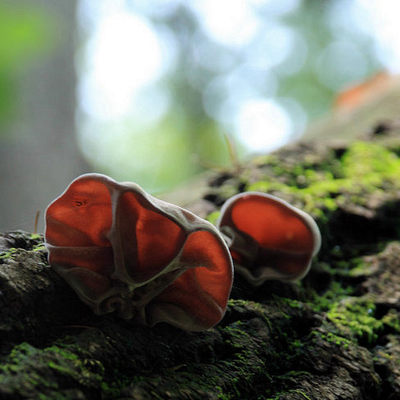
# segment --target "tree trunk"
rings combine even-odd
[[[8,126],[7,132],[2,132],[0,140],[0,201],[1,207],[0,230],[18,229],[33,230],[36,211],[43,211],[46,206],[54,197],[54,193],[61,192],[72,179],[88,169],[78,149],[75,124],[76,88],[75,64],[76,0],[23,0],[19,0],[17,5],[9,5],[20,9],[32,7],[36,13],[43,13],[49,25],[49,51],[43,50],[41,56],[23,67],[19,68],[17,99],[18,107],[17,120]]]
[[[99,317],[94,315],[48,265],[41,236],[20,232],[2,234],[0,241],[0,290],[2,305],[0,309],[1,362],[0,371],[0,399],[168,399],[381,400],[400,400],[400,289],[400,179],[400,131],[389,129],[384,133],[369,140],[340,145],[301,143],[253,161],[237,172],[227,171],[213,176],[202,199],[191,205],[205,215],[215,209],[214,218],[220,206],[230,195],[242,190],[258,190],[278,195],[313,215],[321,230],[323,241],[322,248],[309,274],[299,283],[268,282],[255,289],[236,276],[226,315],[220,324],[206,332],[187,333],[162,323],[150,329],[110,315]]]

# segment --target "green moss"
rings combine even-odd
[[[25,342],[14,347],[8,356],[2,360],[0,367],[0,386],[5,387],[17,397],[20,396],[25,397],[29,393],[42,393],[42,398],[64,398],[61,392],[58,397],[51,397],[50,393],[58,390],[58,383],[60,380],[67,380],[73,383],[73,387],[85,389],[101,389],[100,383],[101,383],[105,374],[104,368],[99,361],[81,358],[67,349],[59,347],[55,345],[44,349],[39,349]],[[22,380],[24,385],[19,385]]]
[[[400,168],[400,160],[394,152],[376,143],[366,142],[355,142],[344,155],[342,159],[344,175],[348,177],[358,178],[364,184],[368,182],[372,183],[375,186],[379,185],[385,180],[397,181]]]
[[[327,313],[327,317],[335,326],[339,334],[349,338],[366,341],[368,344],[372,344],[377,338],[379,333],[383,328],[383,322],[375,318],[375,304],[371,301],[369,301],[364,298],[359,298],[349,297],[333,304]]]
[[[336,249],[331,250],[331,255],[333,259],[330,264],[322,262],[319,264],[319,268],[324,271],[328,273],[333,277],[339,278],[346,277],[352,278],[365,277],[372,275],[376,272],[376,267],[372,264],[364,259],[364,257],[356,257],[344,260],[343,258],[347,258],[345,254],[338,254]],[[380,247],[374,245],[377,249]]]
[[[218,386],[214,389],[216,390],[217,398],[220,400],[230,400],[232,399],[232,395],[224,393],[223,390],[224,389],[220,386]]]
[[[247,339],[249,335],[241,329],[240,330],[241,321],[238,321],[233,324],[227,326],[223,328],[224,332],[228,334],[230,338],[225,341],[225,342],[230,344],[234,347],[238,348],[242,348],[241,339]]]
[[[102,393],[104,394],[104,398],[108,398],[112,399],[119,398],[121,390],[121,388],[122,388],[128,385],[127,379],[122,379],[122,373],[121,375],[121,379],[113,381],[112,383],[107,383],[109,382],[102,381],[100,385]]]
[[[215,211],[211,213],[207,216],[207,218],[206,219],[214,225],[216,225],[216,223],[220,215],[220,211]]]
[[[48,353],[53,353],[58,355],[64,359],[69,360],[77,360],[78,358],[78,356],[70,351],[56,345],[53,345],[53,346],[46,348],[44,351]]]
[[[19,249],[13,248],[11,248],[6,251],[0,252],[0,260],[9,258],[16,254],[17,253]]]
[[[0,385],[12,388],[17,384],[14,381],[14,377],[26,376],[25,381],[25,387],[20,389],[27,391],[37,387],[56,389],[58,387],[57,383],[47,379],[37,370],[38,364],[37,355],[38,357],[38,350],[34,347],[24,342],[13,348],[9,355],[8,359],[0,365]],[[19,393],[19,388],[15,387],[16,392]]]
[[[400,318],[398,312],[394,309],[390,309],[384,316],[382,319],[382,323],[384,324],[393,330],[398,333],[400,333]]]
[[[337,303],[344,299],[352,293],[354,289],[351,287],[343,287],[340,282],[332,281],[328,289],[324,291],[324,293],[320,295],[315,292],[315,290],[310,290],[310,302],[308,302],[309,306],[316,312],[326,312],[332,309],[332,305]]]
[[[268,159],[273,174],[265,179],[248,185],[247,190],[266,192],[278,192],[292,196],[303,204],[303,209],[318,218],[323,222],[326,221],[326,214],[335,210],[341,202],[345,201],[344,195],[350,198],[353,203],[363,205],[368,193],[383,193],[388,185],[393,188],[400,188],[400,160],[396,153],[376,143],[364,142],[352,143],[339,161],[333,152],[327,156],[326,164],[321,163],[317,166],[308,164],[305,159],[302,164],[284,166],[285,162],[276,157]]]
[[[303,398],[307,400],[311,400],[311,398],[305,393],[304,392],[304,391],[297,389],[293,390],[294,393],[297,393],[301,395],[302,397],[303,395]]]
[[[228,307],[235,308],[251,309],[251,312],[256,312],[256,313],[268,326],[271,330],[271,323],[269,319],[268,314],[266,310],[263,306],[263,305],[257,302],[249,300],[239,299],[229,299],[228,302]]]
[[[350,347],[353,343],[351,340],[338,335],[331,332],[318,330],[313,330],[311,334],[315,337],[322,339],[322,340],[330,343],[334,343],[336,345],[340,347],[344,347],[346,349]]]
[[[247,191],[251,191],[266,192],[275,191],[286,192],[290,193],[290,190],[288,186],[279,182],[276,182],[268,180],[262,180],[264,181],[259,181],[255,183],[248,185],[246,188]]]
[[[304,305],[301,301],[294,299],[287,298],[283,298],[278,296],[274,296],[275,299],[287,305],[292,308],[298,309],[302,309]]]
[[[168,368],[164,368],[160,371],[155,371],[153,376],[143,376],[137,375],[129,382],[129,386],[138,393],[148,391],[158,387],[152,395],[155,399],[162,393],[167,392],[171,398],[188,398],[197,399],[206,398],[211,393],[217,398],[223,400],[242,398],[247,398],[246,394],[253,393],[254,387],[259,381],[270,382],[265,364],[264,353],[269,350],[264,341],[257,334],[260,330],[264,332],[269,330],[266,322],[262,317],[262,305],[250,301],[230,300],[229,308],[235,308],[229,311],[236,316],[256,311],[258,317],[258,323],[253,325],[247,321],[235,321],[226,326],[221,324],[216,327],[217,337],[221,337],[222,342],[218,345],[217,352],[221,351],[226,355],[222,358],[215,354],[211,363],[192,361]],[[114,385],[107,385],[103,383],[102,387],[103,393],[109,394],[111,399],[118,397],[113,395]],[[197,339],[193,335],[194,347]],[[207,332],[200,335],[208,335]]]
[[[356,258],[350,261],[350,268],[347,274],[351,277],[368,276],[372,275],[375,271],[375,267],[361,258]]]
[[[0,384],[12,388],[17,398],[22,390],[43,391],[42,400],[52,398],[63,399],[64,394],[51,395],[58,392],[58,382],[66,382],[83,393],[87,390],[103,398],[119,398],[122,387],[146,390],[155,398],[167,388],[173,398],[202,398],[202,394],[214,393],[217,399],[246,398],[260,392],[259,400],[293,397],[309,400],[308,394],[300,390],[296,384],[303,375],[306,381],[308,372],[292,370],[296,368],[306,368],[306,362],[301,363],[307,350],[313,352],[313,344],[320,345],[322,340],[327,349],[347,349],[359,342],[373,344],[381,331],[400,333],[400,322],[397,311],[391,310],[380,319],[373,303],[364,297],[348,297],[355,294],[354,282],[372,273],[371,266],[356,252],[350,258],[343,246],[323,249],[323,262],[309,279],[295,285],[290,293],[298,294],[298,300],[269,295],[263,298],[264,304],[246,300],[230,300],[226,319],[212,331],[198,334],[211,337],[209,342],[197,341],[197,334],[190,335],[194,349],[199,342],[209,347],[211,362],[191,360],[172,367],[140,372],[140,358],[124,368],[118,366],[111,371],[106,371],[107,362],[90,358],[89,351],[80,348],[75,339],[68,343],[65,337],[48,348],[38,349],[26,343],[16,346],[8,356],[4,356],[0,368]],[[317,217],[321,229],[339,206],[348,200],[362,205],[369,193],[383,193],[400,187],[400,161],[395,152],[372,143],[354,143],[339,159],[334,151],[328,153],[324,162],[316,164],[314,160],[306,157],[300,164],[284,162],[277,157],[269,157],[265,179],[247,186],[247,190],[256,190],[281,194],[292,203]],[[32,251],[43,251],[43,244],[38,236],[32,236]],[[16,255],[17,249],[10,249],[0,255],[0,259]],[[26,387],[18,388],[15,377],[25,376]],[[208,218],[212,223],[216,222],[220,212],[214,212]],[[238,188],[233,184],[225,194]],[[172,347],[171,343],[165,341],[165,346]],[[256,390],[255,385],[260,385],[261,390]]]
[[[40,243],[36,245],[32,248],[32,251],[36,252],[41,251],[46,249],[44,243]]]
[[[215,365],[198,365],[194,364],[189,366],[183,365],[181,370],[164,370],[162,374],[151,377],[147,376],[138,381],[136,376],[134,381],[129,386],[135,387],[138,392],[143,391],[151,393],[153,399],[163,399],[165,398],[156,391],[149,388],[161,388],[162,393],[165,389],[171,398],[186,398],[199,399],[204,398],[210,393],[216,394],[216,398],[226,400],[237,397],[223,386],[223,382],[226,381],[226,371],[222,368]],[[232,376],[232,382],[235,382],[235,376],[236,372],[231,370]],[[109,398],[116,398],[111,396]]]

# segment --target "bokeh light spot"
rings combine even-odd
[[[252,152],[259,152],[272,151],[285,143],[292,133],[292,124],[289,116],[285,110],[274,101],[265,99],[252,99],[242,104],[235,119],[235,127],[239,140],[247,145]]]

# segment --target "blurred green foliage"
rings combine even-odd
[[[161,47],[170,55],[162,54],[172,66],[165,69],[162,76],[148,84],[167,98],[163,115],[157,114],[157,101],[148,96],[140,99],[137,114],[124,115],[119,119],[109,120],[84,111],[78,118],[78,136],[83,153],[94,169],[112,175],[115,179],[136,181],[150,191],[157,192],[168,190],[205,169],[217,165],[226,167],[230,165],[229,150],[223,135],[232,136],[242,160],[246,151],[246,141],[238,134],[236,117],[241,106],[249,99],[264,99],[275,103],[288,114],[293,129],[288,129],[288,139],[298,138],[307,123],[328,112],[336,93],[351,83],[364,80],[381,68],[372,49],[372,39],[352,26],[348,14],[350,2],[305,0],[257,2],[250,2],[262,27],[250,42],[239,46],[217,41],[204,26],[204,19],[196,10],[196,3],[175,1],[151,0],[146,1],[128,0],[123,2],[82,0],[77,4],[86,4],[89,14],[81,25],[81,34],[77,49],[77,60],[79,78],[78,97],[82,96],[85,76],[91,68],[96,71],[92,40],[96,32],[96,21],[103,12],[103,19],[110,16],[110,11],[119,4],[123,12],[130,12],[145,20],[158,37]],[[19,104],[18,91],[19,79],[36,58],[43,56],[55,45],[59,23],[50,13],[52,3],[48,1],[34,8],[15,4],[0,5],[0,128],[17,117]],[[133,41],[139,42],[144,38],[130,37],[119,39],[140,63],[140,54],[134,53],[135,46],[128,47]],[[287,12],[278,12],[281,4],[298,4]],[[279,135],[272,129],[273,121],[267,127],[265,136]],[[140,121],[141,113],[148,118],[157,115],[150,123]],[[100,87],[105,83],[98,79],[95,83]],[[286,41],[287,54],[281,53]],[[354,54],[359,56],[360,62],[355,62]],[[110,71],[111,80],[117,73]],[[87,85],[93,89],[93,82]]]
[[[17,115],[17,92],[18,78],[20,74],[34,58],[39,56],[51,47],[53,41],[51,33],[52,28],[51,17],[39,8],[25,7],[13,5],[8,5],[0,4],[0,127],[9,122]],[[5,130],[0,130],[1,134]]]
[[[124,12],[132,12],[148,22],[167,52],[170,45],[173,62],[161,78],[151,84],[167,96],[168,104],[164,115],[146,126],[140,126],[140,115],[120,123],[107,124],[89,115],[90,142],[83,133],[82,147],[89,161],[98,169],[119,179],[136,181],[150,191],[158,192],[167,190],[206,168],[217,165],[226,167],[230,165],[229,152],[223,134],[232,137],[242,161],[249,152],[266,152],[262,146],[258,149],[247,147],[246,136],[252,134],[252,121],[257,120],[257,115],[242,132],[238,132],[240,107],[250,99],[269,101],[285,111],[290,120],[289,132],[279,132],[272,117],[263,136],[272,141],[281,133],[287,141],[297,139],[311,121],[321,117],[331,109],[336,94],[350,85],[363,81],[382,68],[373,50],[373,38],[354,25],[351,15],[352,2],[335,2],[308,0],[289,1],[249,2],[260,24],[257,33],[248,43],[237,45],[222,42],[217,40],[204,26],[206,15],[199,15],[196,4],[174,1],[165,3],[159,0],[140,1],[127,0]],[[291,4],[297,5],[287,12],[279,11],[283,4],[284,8]],[[92,60],[88,60],[86,68],[81,70],[83,75],[91,66]],[[151,116],[154,111],[152,107],[143,110]],[[84,25],[86,34],[91,31]]]

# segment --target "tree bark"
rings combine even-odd
[[[400,290],[400,244],[399,237],[400,215],[400,144],[399,131],[388,129],[385,134],[344,145],[300,143],[253,161],[239,170],[215,174],[209,181],[205,194],[190,206],[205,215],[215,210],[209,217],[214,218],[221,204],[232,194],[245,190],[260,190],[280,196],[314,216],[322,233],[323,244],[310,272],[300,283],[268,282],[254,289],[236,276],[226,315],[220,324],[206,332],[188,333],[164,324],[149,328],[118,319],[115,315],[95,316],[48,265],[41,236],[22,232],[4,233],[0,238],[0,336],[1,342],[0,399],[161,399],[388,400],[400,399]]]

